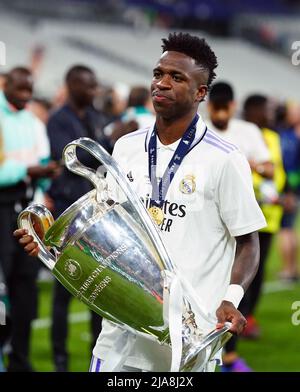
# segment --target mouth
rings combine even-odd
[[[216,129],[220,131],[225,131],[227,128],[227,126],[222,124],[223,125],[220,124],[216,125],[218,124],[214,124]]]
[[[21,110],[26,109],[24,108],[28,105],[26,104],[28,103],[18,102],[13,105],[16,109]]]
[[[154,93],[152,96],[153,101],[155,102],[159,102],[170,101],[171,99],[171,98],[165,95],[158,93]]]

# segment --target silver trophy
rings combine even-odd
[[[75,202],[55,221],[44,205],[31,205],[19,214],[18,227],[27,229],[39,245],[39,258],[52,272],[55,277],[76,297],[88,305],[90,309],[134,334],[139,334],[163,344],[171,345],[172,352],[172,371],[202,371],[208,363],[231,336],[229,332],[230,324],[226,324],[222,329],[215,330],[215,323],[206,312],[190,286],[177,272],[169,257],[161,239],[157,227],[115,160],[97,143],[87,138],[81,138],[66,145],[63,155],[66,167],[71,171],[86,178],[92,182],[95,188]],[[84,166],[78,159],[76,153],[78,147],[82,148],[97,158],[107,172],[107,176],[103,176],[103,170],[96,171]],[[34,226],[37,222],[43,232],[43,239],[38,238]]]

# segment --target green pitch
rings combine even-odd
[[[300,301],[300,283],[294,284],[282,284],[277,281],[278,277],[278,272],[281,266],[276,241],[274,241],[267,264],[267,272],[266,277],[267,281],[264,287],[264,293],[258,306],[256,315],[262,330],[262,336],[258,341],[241,340],[239,347],[240,355],[247,360],[248,364],[256,371],[296,372],[300,372],[299,349],[300,325],[293,325],[292,321],[292,317],[295,312],[292,308],[292,304],[296,301]],[[298,230],[300,227],[300,222],[298,218]],[[300,323],[300,318],[298,315],[298,323]]]

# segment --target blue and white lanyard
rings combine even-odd
[[[182,137],[179,144],[164,173],[159,182],[156,176],[157,154],[157,129],[155,124],[149,141],[148,150],[148,166],[149,176],[152,186],[151,206],[156,206],[161,208],[163,204],[170,185],[179,167],[190,148],[195,138],[196,130],[196,124],[200,116],[196,115]]]

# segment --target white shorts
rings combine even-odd
[[[103,367],[104,362],[105,361],[94,356],[93,355],[91,361],[90,365],[89,372],[101,372],[101,368]],[[121,369],[118,371],[123,372],[146,372],[146,370],[141,369],[129,366],[123,365]]]
[[[90,365],[89,372],[100,372],[104,362],[105,361],[94,356],[93,355],[91,361]],[[147,372],[147,370],[142,369],[126,365],[124,365],[120,368],[119,372]],[[217,361],[216,360],[212,360],[207,364],[205,370],[204,368],[203,372],[215,372],[216,365]]]

